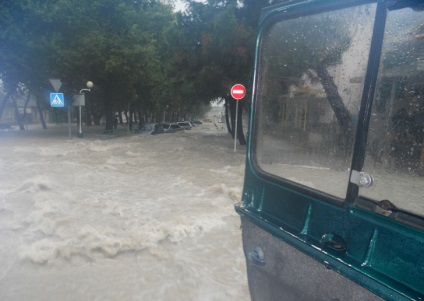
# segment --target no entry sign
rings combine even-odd
[[[239,100],[243,98],[246,94],[246,89],[243,85],[239,84],[235,84],[231,89],[231,95],[234,99]]]

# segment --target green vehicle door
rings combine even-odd
[[[241,216],[243,242],[251,299],[259,301],[278,300],[424,300],[424,135],[424,0],[399,1],[310,1],[289,1],[264,10],[257,42],[254,82],[245,177],[242,199],[235,209]]]

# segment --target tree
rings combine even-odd
[[[45,28],[45,23],[31,8],[31,3],[25,3],[26,1],[5,1],[0,4],[0,25],[3,29],[0,38],[0,70],[0,77],[6,92],[6,96],[0,108],[0,117],[7,102],[16,91],[19,83],[27,87],[27,90],[36,92],[37,89],[42,89],[43,81],[48,72],[48,60],[49,54],[47,45],[48,45],[49,38],[40,38],[40,32],[44,32]]]
[[[352,35],[350,25],[341,20],[345,16],[341,13],[338,15],[321,15],[304,19],[300,23],[295,20],[284,22],[284,31],[276,31],[264,34],[269,36],[270,46],[264,52],[264,57],[272,58],[272,61],[266,62],[271,77],[276,78],[272,83],[268,83],[269,95],[289,94],[290,86],[299,83],[292,80],[298,81],[304,75],[308,76],[311,80],[320,82],[326,94],[329,103],[341,128],[343,133],[351,139],[353,134],[353,127],[351,115],[338,91],[338,88],[329,72],[329,68],[340,64],[344,53],[350,48]],[[269,110],[273,110],[271,106]]]
[[[140,100],[138,94],[141,81],[143,87],[151,86],[151,82],[156,80],[159,41],[162,29],[173,20],[171,6],[162,4],[158,1],[98,0],[87,2],[79,0],[57,0],[48,2],[37,0],[22,0],[17,2],[7,1],[0,5],[1,26],[6,29],[0,37],[2,48],[0,52],[0,74],[4,84],[12,90],[19,83],[41,89],[46,86],[48,77],[57,77],[62,79],[66,93],[71,94],[79,91],[88,79],[96,83],[91,102],[101,102],[106,118],[106,129],[111,129],[111,118],[113,111],[120,110],[131,102]],[[96,89],[104,93],[94,93]]]
[[[233,137],[235,113],[235,101],[228,96],[231,86],[236,83],[245,83],[247,87],[253,72],[254,37],[257,33],[247,29],[242,16],[239,12],[240,8],[237,1],[225,1],[211,0],[204,3],[193,1],[188,1],[188,10],[184,13],[177,16],[177,31],[179,35],[172,34],[176,46],[174,72],[179,75],[181,84],[176,90],[181,91],[181,95],[206,103],[214,99],[225,99],[227,103],[231,103],[232,122],[227,124]],[[240,115],[238,127],[239,131],[238,135],[241,145],[246,143],[242,129],[242,119]],[[239,114],[243,113],[241,109]]]
[[[80,0],[20,0],[3,2],[0,6],[0,26],[7,29],[0,34],[0,75],[6,87],[13,93],[19,83],[36,95],[40,95],[49,85],[47,78],[52,77],[60,78],[64,84],[63,89],[68,98],[82,88],[87,80],[93,81],[95,86],[87,101],[86,114],[86,123],[91,124],[91,115],[97,123],[102,115],[106,117],[106,130],[111,130],[113,112],[131,111],[136,112],[140,119],[157,117],[166,105],[174,116],[190,116],[200,111],[213,99],[226,97],[233,83],[242,82],[249,86],[253,71],[253,55],[259,7],[268,1],[209,0],[205,4],[188,0],[189,8],[185,13],[173,14],[171,5],[159,1],[147,0],[95,0],[88,2]],[[242,129],[240,117],[238,129]],[[243,143],[244,135],[238,135]]]

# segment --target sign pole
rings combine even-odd
[[[71,107],[69,103],[68,106],[68,135],[70,139],[72,138],[71,123]]]
[[[92,86],[93,88],[93,84],[90,80],[89,82],[88,80],[87,85],[88,88],[81,89],[78,95],[73,95],[78,97],[74,98],[73,104],[78,106],[79,108],[79,127],[78,138],[83,138],[82,127],[82,106],[85,106],[85,94],[81,93],[84,91],[91,91]]]
[[[238,106],[239,102],[237,99],[236,106],[236,111],[235,126],[235,133],[234,137],[235,135],[234,144],[234,152],[236,152],[236,148],[237,134],[238,117]]]
[[[64,98],[62,93],[55,93],[52,97],[52,92],[50,98],[51,106],[54,107],[64,107],[65,105]],[[60,79],[54,78],[49,78],[49,80],[52,86],[56,92],[58,92],[62,86],[62,83]],[[71,108],[69,103],[68,106],[68,135],[70,139],[72,138],[71,125]]]
[[[238,124],[238,111],[239,99],[240,101],[244,97],[246,93],[246,89],[243,85],[239,84],[237,84],[232,87],[230,92],[232,97],[236,100],[236,113],[235,122],[234,141],[234,152],[236,152],[237,131],[239,130],[237,128]]]
[[[83,137],[82,130],[82,119],[81,121],[82,117],[81,110],[81,104],[79,107],[79,132],[78,137],[81,138]]]

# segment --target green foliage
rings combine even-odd
[[[270,70],[277,75],[284,76],[299,77],[309,69],[316,70],[320,67],[327,67],[339,64],[343,53],[349,48],[350,42],[350,36],[348,33],[348,28],[341,26],[342,22],[335,15],[327,16],[320,15],[319,17],[311,17],[300,20],[296,19],[280,23],[270,30],[267,36],[270,45],[266,50],[267,51],[266,57],[272,58],[272,64],[270,64]],[[285,26],[283,30],[277,27]]]
[[[174,46],[174,55],[175,61],[172,73],[176,76],[184,79],[176,81],[181,83],[176,91],[185,91],[191,94],[191,98],[195,98],[201,101],[208,102],[212,99],[224,97],[228,94],[232,85],[236,83],[242,83],[249,86],[253,72],[253,58],[257,21],[261,7],[268,3],[260,0],[261,4],[248,1],[230,1],[210,0],[204,2],[188,1],[189,7],[187,11],[177,16],[177,26],[169,32],[168,39]],[[250,19],[252,14],[255,14],[255,26],[253,26]],[[190,91],[186,85],[195,89]]]
[[[95,84],[94,92],[98,91],[98,97],[94,94],[92,99],[105,103],[108,110],[118,110],[130,101],[141,101],[139,96],[148,87],[152,86],[163,78],[159,66],[162,45],[160,41],[164,28],[173,21],[172,8],[155,1],[103,0],[84,1],[80,0],[54,0],[50,1],[34,0],[19,0],[0,3],[0,26],[5,29],[0,34],[0,75],[5,84],[9,82],[20,82],[26,85],[35,85],[43,89],[50,89],[47,79],[51,77],[61,78],[64,83],[65,92],[74,93],[84,87],[86,81],[91,79]]]
[[[150,113],[162,110],[165,106],[190,114],[199,110],[212,99],[228,94],[230,86],[236,82],[249,84],[253,68],[253,58],[257,19],[262,6],[267,5],[267,1],[210,0],[204,3],[188,0],[188,10],[183,13],[173,13],[171,5],[165,2],[149,0],[94,0],[90,1],[76,0],[5,0],[0,3],[0,62],[0,76],[5,86],[13,90],[19,82],[39,94],[44,90],[51,90],[48,78],[54,77],[63,80],[65,93],[75,93],[85,86],[87,79],[96,83],[90,98],[95,104],[91,107],[108,111],[118,111],[126,109],[130,103]]]

